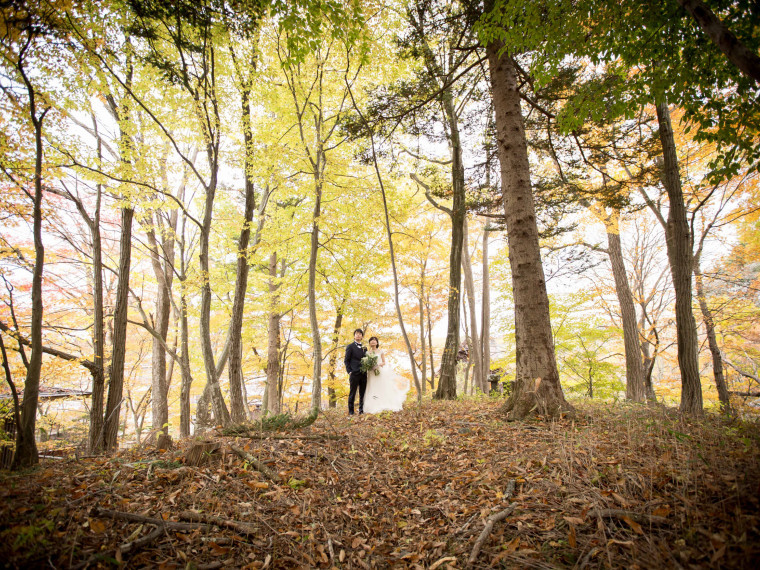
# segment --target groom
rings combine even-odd
[[[366,354],[366,347],[362,347],[363,331],[357,328],[354,332],[354,338],[355,342],[349,344],[346,348],[344,362],[349,376],[350,390],[348,400],[348,411],[349,415],[354,415],[354,405],[357,389],[359,393],[359,414],[364,414],[364,397],[367,385],[367,373],[361,371],[361,360]]]

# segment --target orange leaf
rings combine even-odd
[[[666,506],[658,507],[651,513],[655,516],[667,517],[670,513],[671,509],[668,505],[664,505]]]
[[[225,555],[230,551],[230,547],[223,547],[214,542],[210,542],[209,545],[211,548],[213,554],[217,556],[221,556]]]
[[[642,535],[644,534],[642,527],[632,519],[631,518],[627,516],[623,516],[622,519],[625,522],[633,529],[635,533]]]
[[[569,526],[568,539],[568,543],[571,548],[576,548],[577,544],[576,537],[576,533],[575,526],[571,525]]]
[[[108,529],[105,521],[98,519],[91,519],[90,522],[90,527],[93,532],[99,534],[104,532]]]

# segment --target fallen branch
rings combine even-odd
[[[249,524],[233,520],[219,517],[207,514],[189,511],[185,511],[179,514],[178,518],[194,522],[211,524],[220,527],[224,527],[232,529],[241,534],[250,535],[255,534],[259,528]]]
[[[96,506],[91,509],[91,517],[108,518],[125,520],[131,522],[146,523],[172,530],[184,530],[182,531],[194,530],[198,528],[208,529],[211,525],[200,523],[195,523],[168,521],[127,512],[104,509]]]
[[[118,551],[123,555],[128,553],[129,551],[138,549],[149,544],[165,533],[165,527],[159,526],[145,536],[130,542],[124,543],[118,547]],[[88,567],[103,557],[104,553],[100,552],[90,556],[88,559],[70,568],[73,570]]]
[[[342,440],[347,438],[347,436],[343,435],[321,434],[323,435],[279,435],[271,433],[262,433],[260,434],[256,434],[238,435],[238,437],[257,440],[273,439],[284,440]]]
[[[272,481],[278,481],[278,477],[261,462],[252,455],[233,445],[230,445],[230,449],[250,464],[265,476]]]
[[[622,519],[626,517],[637,522],[645,524],[669,524],[669,521],[663,517],[616,509],[593,509],[589,514],[595,515],[600,517],[615,518]]]
[[[504,519],[514,511],[517,505],[513,504],[500,512],[488,518],[483,530],[476,541],[469,558],[467,565],[470,566],[474,563],[479,553],[483,543],[491,532],[495,523]]]

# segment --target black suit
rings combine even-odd
[[[361,360],[366,354],[366,347],[360,347],[355,341],[346,346],[344,362],[347,371],[349,375],[350,390],[348,400],[348,411],[349,415],[354,415],[354,405],[357,389],[359,394],[359,414],[363,414],[364,397],[367,384],[367,373],[361,371]]]

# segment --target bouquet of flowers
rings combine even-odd
[[[372,355],[368,354],[362,358],[360,362],[360,367],[361,371],[366,373],[370,371],[370,370],[374,370],[375,374],[379,375],[380,371],[377,365],[378,361],[377,355]]]

